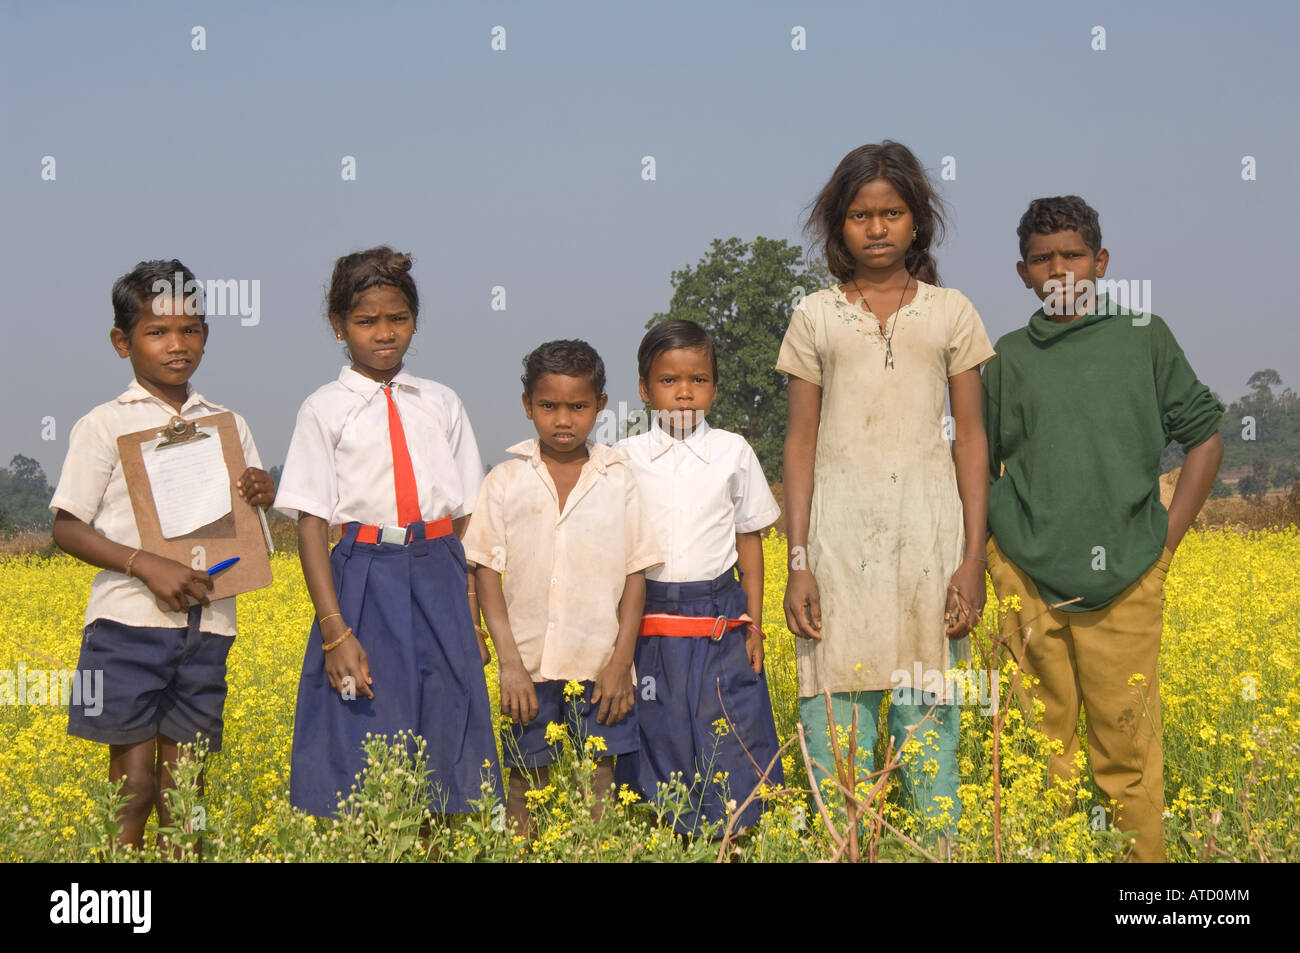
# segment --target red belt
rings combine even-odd
[[[745,625],[752,625],[753,621],[746,612],[736,619],[730,619],[724,616],[712,617],[689,617],[660,613],[647,613],[643,617],[639,633],[641,637],[656,636],[707,637],[716,642],[720,640],[727,631]]]
[[[377,544],[385,529],[389,531],[400,530],[403,534],[402,545],[409,535],[409,527],[383,526],[359,525],[355,539],[359,542]],[[424,522],[425,538],[430,540],[453,534],[453,525],[452,518],[448,516],[432,522]],[[350,528],[354,524],[350,523],[345,529]],[[396,540],[385,540],[391,542]]]

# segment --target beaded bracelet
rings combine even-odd
[[[334,641],[323,645],[323,651],[327,653],[337,647],[349,638],[353,636],[353,630],[349,627],[345,630],[344,634]]]

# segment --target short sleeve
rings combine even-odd
[[[471,502],[477,498],[484,479],[484,469],[474,433],[465,407],[457,395],[451,409],[448,439],[462,487],[462,503],[451,515],[457,519],[472,512]]]
[[[644,508],[632,469],[628,464],[618,464],[624,474],[625,488],[625,516],[624,520],[625,534],[626,574],[635,573],[663,563],[663,555],[658,551],[654,529]]]
[[[782,342],[775,370],[790,376],[794,376],[821,387],[822,381],[822,361],[816,343],[816,322],[808,308],[808,302],[806,298],[795,310]]]
[[[96,416],[92,414],[80,419],[70,432],[68,449],[57,487],[49,506],[52,512],[63,510],[85,523],[91,523],[98,511],[118,459],[115,440]]]
[[[947,308],[948,333],[947,362],[947,376],[950,378],[962,372],[979,366],[991,359],[995,353],[982,321],[970,300],[963,293],[949,289]]]
[[[1165,439],[1176,441],[1185,451],[1199,445],[1219,430],[1225,407],[1196,376],[1179,345],[1165,322],[1153,314],[1151,320],[1153,371]]]
[[[497,572],[504,572],[508,557],[505,518],[505,499],[509,460],[495,467],[482,482],[472,508],[472,513],[463,542],[467,561],[474,565],[486,566]]]
[[[749,443],[744,442],[741,455],[741,463],[737,470],[732,486],[736,528],[736,533],[748,533],[763,529],[773,524],[780,517],[780,508],[768,484],[760,462]]]
[[[338,503],[338,488],[334,454],[335,440],[309,398],[300,409],[287,453],[277,494],[273,507],[295,521],[304,515],[316,516],[328,522],[333,514]]]
[[[235,417],[237,432],[239,434],[246,467],[264,469],[250,430],[244,418],[236,413]]]

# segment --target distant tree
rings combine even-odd
[[[35,460],[19,454],[12,458],[9,468],[0,468],[0,507],[4,508],[12,525],[16,530],[29,529],[49,529],[52,525],[52,515],[47,507],[53,492],[46,479],[40,464]]]
[[[1262,460],[1256,460],[1250,473],[1238,480],[1238,491],[1242,498],[1255,505],[1260,504],[1269,487],[1269,480],[1268,465]]]
[[[1220,479],[1217,478],[1209,493],[1209,497],[1214,499],[1230,497],[1232,494],[1232,489]]]
[[[1279,373],[1273,369],[1263,369],[1252,374],[1248,380],[1247,385],[1253,393],[1262,396],[1268,403],[1273,401],[1272,387],[1281,387],[1282,379]]]
[[[277,465],[272,467],[267,471],[277,491],[282,472],[282,465]]]
[[[774,369],[780,345],[796,305],[804,296],[829,284],[829,274],[818,264],[802,260],[802,248],[759,236],[750,244],[735,238],[713,240],[709,253],[696,265],[672,272],[673,295],[667,312],[654,314],[646,328],[671,319],[691,320],[701,325],[713,339],[719,366],[718,397],[708,417],[711,425],[742,434],[753,447],[770,482],[781,481],[783,443],[787,420],[786,378]]]
[[[1284,461],[1277,464],[1273,474],[1272,487],[1284,489],[1288,488],[1300,480],[1300,469],[1294,462]]]
[[[4,507],[0,505],[0,538],[7,538],[13,535],[17,531],[17,527],[13,523]]]
[[[1266,368],[1255,372],[1248,379],[1249,392],[1228,405],[1220,431],[1225,441],[1224,468],[1230,470],[1253,465],[1262,460],[1270,469],[1266,482],[1272,482],[1278,463],[1300,461],[1300,397],[1290,387],[1284,387],[1281,377],[1276,370]]]

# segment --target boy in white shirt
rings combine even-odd
[[[180,755],[178,745],[206,738],[213,753],[222,747],[227,660],[236,634],[235,597],[209,601],[213,583],[207,572],[144,550],[116,441],[120,436],[156,427],[160,431],[178,417],[191,421],[227,410],[199,395],[190,382],[203,357],[208,330],[194,274],[177,259],[141,262],[112,286],[114,325],[110,339],[119,358],[130,360],[134,378],[116,399],[95,407],[72,427],[67,455],[50,507],[54,515],[53,540],[62,551],[103,570],[92,582],[77,672],[101,674],[103,693],[93,706],[84,697],[69,704],[68,734],[108,745],[110,782],[119,783],[126,802],[118,814],[120,844],[141,848],[147,819],[156,808],[160,826],[173,823],[167,791],[175,786],[170,769]],[[274,483],[261,466],[253,438],[242,416],[234,415],[246,466],[235,487],[246,503],[265,508],[274,496]]]
[[[549,723],[568,724],[580,750],[589,742],[598,754],[595,790],[605,792],[614,783],[613,758],[637,750],[632,659],[644,601],[644,569],[660,563],[630,468],[611,448],[586,440],[606,402],[604,364],[594,350],[583,341],[551,341],[525,357],[523,405],[539,436],[507,448],[515,456],[493,468],[483,483],[464,542],[467,558],[474,565],[480,606],[499,659],[502,711],[514,721],[501,734],[510,774],[506,814],[522,828],[527,824],[525,772],[536,773],[536,784],[543,786],[560,749],[547,733]],[[581,682],[581,694],[565,690],[568,682]]]
[[[760,532],[781,514],[756,455],[742,436],[710,427],[705,418],[717,394],[717,361],[709,335],[689,321],[667,321],[648,331],[638,350],[640,396],[654,409],[651,431],[618,442],[614,449],[627,456],[664,551],[664,565],[647,572],[645,616],[635,654],[636,673],[643,687],[636,706],[641,748],[637,757],[637,786],[650,799],[675,776],[688,787],[690,809],[676,813],[675,826],[683,833],[698,833],[704,824],[718,824],[747,799],[771,764],[765,783],[776,788],[783,783],[776,733],[762,661],[763,554]],[[739,816],[737,828],[756,824],[763,806],[757,799]]]

